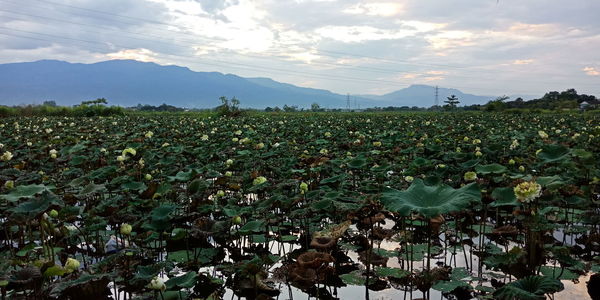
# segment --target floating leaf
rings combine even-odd
[[[564,285],[558,280],[550,277],[542,276],[530,276],[510,283],[497,290],[494,293],[494,298],[501,299],[540,300],[546,299],[545,294],[552,294],[564,289]]]
[[[375,273],[379,276],[384,277],[391,277],[399,279],[405,278],[411,274],[410,272],[402,269],[396,268],[382,267],[378,267],[375,269]]]

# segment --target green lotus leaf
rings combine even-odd
[[[12,209],[12,213],[23,216],[29,219],[32,219],[37,217],[44,212],[49,209],[51,205],[62,206],[63,202],[55,195],[47,191],[42,193],[40,196],[23,203]]]
[[[169,290],[162,292],[162,297],[158,297],[162,300],[181,300],[188,299],[189,295],[189,292],[184,290],[172,291],[167,291]]]
[[[545,145],[547,146],[542,147],[542,151],[536,156],[540,159],[545,163],[556,162],[568,158],[568,155],[571,151],[566,147],[562,145],[558,144]]]
[[[87,148],[86,145],[82,144],[77,144],[71,147],[65,148],[66,151],[60,151],[63,152],[66,154],[72,154],[77,153],[86,149]]]
[[[548,277],[557,279],[562,280],[575,280],[579,279],[580,275],[573,272],[568,269],[562,269],[561,267],[543,266],[540,269],[541,274]]]
[[[180,276],[171,278],[165,283],[168,290],[169,289],[178,288],[178,289],[183,288],[193,288],[197,281],[198,275],[196,272],[192,271]]]
[[[490,174],[502,174],[506,172],[507,168],[499,164],[495,163],[491,164],[485,165],[477,165],[475,168],[476,172],[479,174],[485,175]]]
[[[22,185],[18,186],[9,193],[10,194],[0,195],[0,199],[3,199],[11,202],[15,202],[22,198],[30,198],[37,194],[50,190],[48,187],[42,184],[34,184],[30,185]]]
[[[65,274],[66,270],[62,267],[58,265],[53,265],[45,270],[43,274],[46,277],[61,276]]]
[[[197,174],[196,170],[192,169],[193,170],[185,171],[180,171],[174,176],[170,176],[168,177],[169,181],[176,181],[185,182],[191,180]]]
[[[348,285],[365,285],[366,281],[366,277],[362,275],[362,271],[358,270],[350,273],[341,275],[339,276],[344,283]]]
[[[242,233],[262,232],[265,228],[265,222],[261,220],[254,220],[248,222],[238,230]]]
[[[538,177],[536,181],[539,184],[543,187],[552,189],[560,187],[566,184],[562,179],[560,176],[556,175],[554,176]]]
[[[89,161],[89,158],[85,156],[81,155],[77,155],[72,157],[69,163],[72,166],[79,166]]]
[[[137,266],[134,276],[130,279],[130,283],[140,285],[146,285],[166,267],[172,266],[172,262],[168,261],[166,262],[162,262],[144,266]]]
[[[452,280],[448,281],[439,281],[435,283],[432,287],[434,290],[437,290],[445,293],[450,292],[454,290],[459,287],[471,287],[470,284],[464,281],[456,280]]]
[[[546,294],[552,294],[560,291],[564,289],[564,285],[559,280],[545,276],[530,276],[510,283],[495,291],[493,295],[497,299],[509,299],[532,300],[541,300],[546,299]]]
[[[108,166],[97,169],[96,169],[90,172],[87,177],[93,180],[105,180],[111,176],[117,171],[117,167],[113,166]]]
[[[577,157],[583,159],[588,159],[593,158],[593,153],[585,150],[583,149],[573,149],[571,153],[572,156]]]
[[[510,206],[516,206],[520,205],[514,193],[513,188],[509,187],[505,187],[501,188],[497,188],[493,190],[491,196],[495,201],[489,204],[493,207]]]
[[[93,274],[85,273],[78,278],[73,280],[67,280],[59,283],[51,290],[50,295],[59,298],[66,298],[60,296],[69,289],[88,284],[95,283],[101,285],[108,284],[110,275],[106,274]]]
[[[423,167],[424,167],[430,164],[430,161],[426,159],[421,157],[417,157],[411,162],[411,166],[418,167],[416,168]]]
[[[128,181],[130,182],[123,183],[121,186],[122,189],[132,190],[137,191],[143,191],[147,189],[147,187],[143,182],[133,181]]]
[[[443,214],[460,211],[467,208],[476,203],[480,202],[481,197],[481,193],[478,186],[473,183],[464,186],[458,189],[454,189],[446,185],[427,186],[421,179],[415,179],[409,188],[404,191],[400,191],[388,188],[381,196],[381,201],[388,211],[398,212],[403,216],[407,216],[414,212],[428,218]]]
[[[384,277],[391,277],[399,279],[405,278],[411,274],[410,272],[399,268],[382,267],[378,267],[375,269],[375,273],[379,276]]]
[[[190,261],[194,259],[194,252],[190,250],[187,250],[183,249],[185,250],[180,250],[167,253],[167,260],[170,261],[180,263],[184,263]]]
[[[166,229],[171,225],[170,221],[172,213],[176,210],[177,206],[170,204],[162,204],[162,205],[153,209],[150,215],[150,223],[145,225],[150,229],[157,231],[162,231]]]
[[[478,165],[479,164],[479,160],[473,159],[475,160],[471,160],[461,163],[460,166],[461,168],[467,170],[465,169],[470,169]]]
[[[187,190],[190,194],[195,194],[201,192],[202,192],[207,189],[210,185],[211,184],[207,181],[202,179],[197,179],[195,180],[194,180],[188,185]]]
[[[367,163],[366,159],[362,158],[355,158],[348,162],[348,167],[355,169],[360,169],[366,167]]]
[[[342,174],[334,176],[327,178],[326,178],[320,181],[320,184],[326,184],[339,182],[344,181],[347,177],[347,175],[345,174]]]
[[[86,197],[92,194],[101,192],[107,189],[105,187],[104,185],[97,185],[93,183],[90,183],[83,188],[77,196],[82,197]]]

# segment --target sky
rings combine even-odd
[[[384,94],[415,84],[437,85],[479,95],[525,95],[540,96],[549,91],[574,88],[579,92],[600,96],[600,0],[414,0],[401,1],[335,0],[112,0],[0,0],[0,63],[56,59],[72,62],[90,63],[114,59],[128,59],[185,66],[195,71],[214,71],[248,77],[264,77],[301,86],[324,89],[343,94]]]

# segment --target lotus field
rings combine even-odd
[[[136,115],[88,118],[46,117],[0,119],[0,289],[3,299],[276,299],[416,299],[541,299],[576,293],[598,297],[600,285],[594,272],[600,272],[600,125],[600,115],[444,113],[418,114],[317,113],[277,114],[256,113],[233,119],[197,114]]]

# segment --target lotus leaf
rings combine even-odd
[[[431,218],[441,214],[445,214],[460,211],[480,202],[481,197],[481,193],[477,185],[473,183],[457,189],[444,185],[427,186],[421,179],[415,179],[409,188],[404,191],[400,191],[392,189],[388,189],[384,191],[381,197],[381,201],[385,208],[391,211],[396,212],[403,216],[409,216],[412,212],[417,213],[427,218]]]

